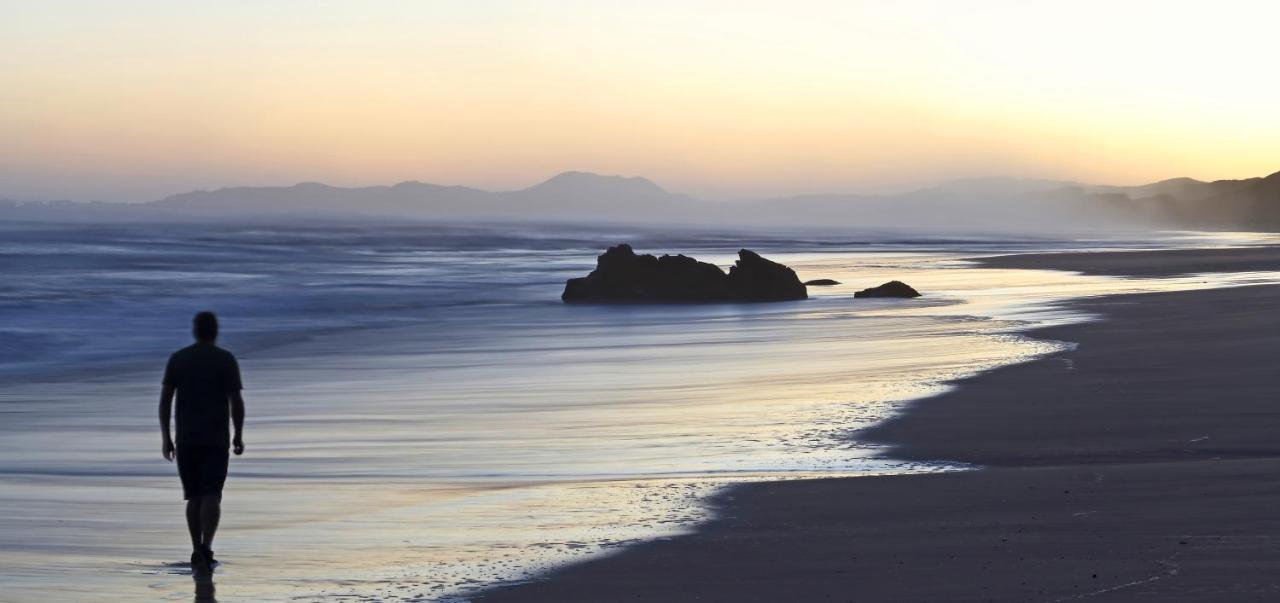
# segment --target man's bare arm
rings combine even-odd
[[[170,385],[163,385],[159,405],[159,420],[161,425],[162,439],[162,454],[165,459],[171,461],[173,460],[175,452],[170,428],[172,404],[175,392],[175,388]]]
[[[234,429],[233,445],[234,453],[238,455],[242,454],[244,450],[243,436],[243,427],[245,416],[245,406],[243,398],[239,391],[236,391],[231,394],[231,412]]]

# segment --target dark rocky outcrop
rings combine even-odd
[[[749,250],[740,249],[739,258],[729,270],[728,279],[731,299],[743,301],[781,301],[807,298],[807,291],[793,270],[781,264],[768,260]]]
[[[832,286],[841,284],[840,282],[832,279],[816,279],[812,280],[806,281],[803,284],[807,286]]]
[[[597,258],[597,267],[588,276],[568,280],[562,296],[564,302],[731,302],[780,301],[808,298],[806,288],[790,268],[764,258],[749,250],[740,250],[738,259],[727,274],[717,266],[682,255],[670,256],[637,255],[627,243],[610,248]]]
[[[877,287],[870,288],[859,291],[854,294],[856,298],[881,297],[912,298],[921,296],[921,294],[913,288],[901,281],[893,280]]]

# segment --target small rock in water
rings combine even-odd
[[[807,286],[830,286],[842,284],[840,282],[832,279],[816,279],[814,280],[805,281],[803,284]]]
[[[862,290],[855,293],[855,298],[878,297],[912,298],[921,296],[921,294],[913,288],[906,284],[900,281],[894,280],[879,286]]]

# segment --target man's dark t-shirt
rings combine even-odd
[[[180,446],[229,446],[229,395],[242,389],[238,363],[233,355],[211,343],[199,342],[173,353],[166,367],[163,383],[176,389],[176,443]]]

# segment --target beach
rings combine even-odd
[[[190,312],[213,308],[225,324],[219,342],[240,358],[247,402],[246,455],[232,459],[218,544],[218,601],[363,600],[390,601],[451,600],[485,586],[539,575],[546,570],[643,541],[685,532],[705,517],[704,498],[723,484],[783,478],[933,471],[945,466],[875,457],[875,447],[845,445],[844,431],[880,420],[906,401],[941,391],[940,383],[1052,350],[1054,346],[1006,333],[1047,300],[1133,284],[1040,271],[986,270],[956,260],[971,254],[1052,249],[1071,241],[991,238],[934,241],[919,235],[784,239],[692,233],[404,225],[259,225],[0,226],[0,412],[0,601],[97,601],[105,591],[123,600],[191,600],[188,555],[176,469],[160,457],[155,403],[164,358],[190,340]],[[646,251],[681,252],[724,265],[745,245],[796,268],[805,278],[832,277],[846,284],[813,289],[809,300],[768,304],[580,306],[560,302],[565,279],[590,272],[599,251],[621,238]],[[930,291],[925,300],[852,300],[853,291],[901,277]]]
[[[0,15],[0,444],[0,603],[193,602],[199,603],[786,602],[791,601],[1280,601],[1280,235],[1280,86],[1270,76],[1280,3],[987,2],[523,2],[10,2]]]
[[[265,225],[249,226],[9,226],[0,253],[0,412],[0,601],[97,601],[105,591],[122,600],[191,600],[192,589],[177,477],[159,453],[155,406],[163,358],[189,340],[190,311],[213,307],[224,321],[223,344],[240,358],[248,411],[245,455],[232,460],[218,545],[217,599],[223,603],[298,600],[459,601],[504,583],[559,588],[563,576],[591,573],[673,543],[690,547],[689,580],[710,576],[698,563],[715,563],[729,582],[753,575],[784,591],[804,594],[792,580],[824,567],[846,572],[900,561],[868,549],[866,565],[850,566],[838,547],[869,539],[911,550],[910,537],[824,539],[840,530],[889,530],[888,515],[914,530],[949,511],[965,527],[975,516],[963,508],[927,509],[928,500],[970,497],[973,466],[1060,467],[1079,439],[1097,453],[1110,441],[1156,450],[1166,432],[1087,440],[1072,434],[1089,426],[1093,410],[1073,407],[1057,434],[1034,431],[1043,422],[1018,403],[942,403],[1032,367],[1061,368],[1062,357],[1096,369],[1077,353],[1101,349],[1151,362],[1149,330],[1195,343],[1167,363],[1193,363],[1210,348],[1267,334],[1244,317],[1217,340],[1224,309],[1244,302],[1206,302],[1153,327],[1147,315],[1119,319],[1133,328],[1116,342],[1090,342],[1076,334],[1106,295],[1187,291],[1228,299],[1280,283],[1253,235],[1197,233],[1110,239],[954,238],[872,233],[782,238],[708,233],[596,232],[588,228]],[[727,266],[745,246],[794,268],[802,279],[831,278],[842,284],[810,288],[808,300],[765,304],[569,305],[558,300],[566,279],[589,272],[600,250],[620,237],[646,250],[678,252]],[[1039,269],[1049,251],[1208,246],[1236,246],[1239,251],[1166,252],[1187,259],[1179,276],[1128,278]],[[1227,441],[1188,420],[1176,437],[1202,447],[1253,449],[1267,445],[1265,423]],[[899,278],[927,293],[919,299],[854,299],[856,290]],[[1200,274],[1192,269],[1223,253],[1250,255],[1257,272]],[[740,534],[758,543],[727,556],[697,548],[707,534]],[[1032,395],[1061,377],[1053,372],[994,390]],[[828,482],[783,482],[876,475],[938,477],[837,480],[831,492],[785,495]],[[1116,374],[1099,373],[1091,386],[1105,387],[1136,368],[1117,364]],[[748,517],[777,526],[732,528],[726,521]],[[881,483],[922,488],[918,494],[889,495]],[[1061,399],[1044,398],[1040,410],[1068,408],[1068,388]],[[1076,262],[1135,256],[1102,252],[1080,255]],[[760,535],[795,535],[797,550]],[[752,571],[744,550],[768,555]],[[929,490],[958,479],[954,496]],[[741,598],[742,591],[715,588],[716,597]],[[1176,336],[1184,322],[1205,330]],[[582,599],[615,598],[587,588]],[[1121,310],[1142,297],[1118,297]],[[638,597],[669,598],[637,587]]]
[[[1280,502],[1280,413],[1275,368],[1280,357],[1280,328],[1274,319],[1280,286],[1247,287],[1096,297],[1070,302],[1070,309],[1095,316],[1095,320],[1031,330],[1034,338],[1074,343],[1056,352],[961,380],[946,393],[917,401],[892,418],[851,435],[856,441],[885,443],[890,458],[958,461],[981,466],[979,470],[927,475],[898,475],[745,484],[722,491],[712,502],[714,517],[691,534],[657,540],[550,574],[545,578],[488,592],[482,601],[826,601],[1053,601],[1086,600],[1270,601],[1280,597],[1280,517],[1274,512]],[[1273,248],[994,256],[980,261],[990,267],[1054,269],[1123,276],[1170,276],[1212,271],[1260,271],[1280,268],[1280,250]]]

